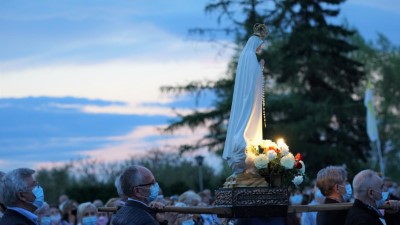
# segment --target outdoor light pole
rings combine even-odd
[[[200,191],[203,191],[203,181],[202,166],[204,158],[203,156],[199,155],[195,157],[196,160],[199,167],[199,185]]]

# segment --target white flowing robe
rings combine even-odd
[[[256,56],[256,49],[264,42],[257,36],[250,37],[240,55],[235,80],[234,90],[230,116],[228,126],[227,134],[224,148],[223,157],[228,163],[235,174],[242,173],[244,172],[246,167],[245,164],[246,157],[245,150],[247,144],[257,142],[262,140],[262,70]]]

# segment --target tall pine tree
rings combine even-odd
[[[358,49],[348,41],[353,32],[342,26],[331,24],[326,20],[330,17],[336,17],[339,13],[339,6],[344,0],[285,0],[279,2],[272,16],[272,23],[281,27],[285,40],[280,48],[281,56],[274,66],[275,71],[272,75],[281,88],[276,91],[270,90],[274,94],[270,96],[267,111],[270,117],[271,136],[283,135],[287,137],[287,141],[293,150],[302,152],[312,176],[320,169],[328,165],[337,164],[345,164],[351,172],[358,172],[360,166],[367,161],[369,150],[369,143],[365,130],[365,109],[363,105],[363,95],[357,92],[360,82],[365,79],[361,64],[350,57],[352,52]]]
[[[349,43],[349,38],[353,33],[342,26],[329,24],[326,17],[336,17],[339,13],[338,7],[343,0],[285,0],[267,1],[255,0],[245,1],[217,0],[207,5],[206,10],[221,12],[219,20],[228,19],[232,21],[230,29],[235,31],[235,39],[238,46],[237,53],[230,63],[227,77],[218,81],[200,82],[193,82],[187,85],[176,87],[164,87],[163,91],[190,92],[200,92],[204,90],[213,90],[217,97],[213,109],[207,112],[197,112],[180,118],[166,129],[172,131],[183,126],[195,127],[210,124],[210,133],[197,144],[182,146],[182,151],[206,146],[212,150],[221,151],[225,140],[226,124],[230,111],[237,58],[246,40],[252,33],[252,25],[257,22],[263,22],[271,27],[272,32],[268,39],[271,44],[261,57],[267,60],[266,66],[269,71],[268,79],[274,81],[267,87],[267,117],[268,137],[274,140],[283,136],[293,152],[302,152],[310,176],[314,177],[318,170],[328,165],[346,164],[350,170],[355,172],[367,161],[369,144],[365,130],[365,111],[361,95],[357,91],[357,87],[364,78],[361,64],[349,57],[357,48]],[[234,11],[239,8],[243,11]]]

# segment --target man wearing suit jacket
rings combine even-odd
[[[386,201],[389,193],[385,191],[385,187],[382,180],[377,173],[371,170],[363,170],[356,175],[353,180],[353,185],[355,197],[355,201],[347,216],[346,220],[345,225],[384,225],[388,224],[379,208],[385,204],[390,205],[390,209],[385,210],[385,213],[394,213],[398,212],[398,201],[392,200]]]
[[[119,179],[123,193],[128,197],[128,199],[124,206],[117,212],[112,220],[112,225],[163,225],[168,223],[161,214],[156,214],[155,210],[148,206],[158,195],[159,187],[151,171],[143,166],[133,165],[124,170]]]
[[[37,183],[33,177],[34,170],[26,168],[18,168],[6,174],[1,181],[1,192],[4,204],[7,208],[3,216],[0,221],[0,225],[38,225],[37,217],[34,213],[36,209],[40,208],[43,204],[44,200],[44,195],[43,190]]]

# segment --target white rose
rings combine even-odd
[[[269,150],[266,155],[267,155],[268,160],[271,161],[275,159],[277,155],[277,153],[273,150]]]
[[[264,149],[268,149],[269,147],[272,143],[272,141],[270,140],[263,140],[260,144],[260,146]]]
[[[295,176],[292,181],[294,185],[295,184],[297,186],[301,184],[303,181],[303,176]]]
[[[288,154],[289,154],[289,147],[284,143],[280,143],[278,146],[278,147],[280,150],[282,155],[284,156]]]
[[[291,169],[293,168],[295,163],[295,159],[292,153],[291,153],[287,154],[288,155],[282,157],[280,161],[280,164],[287,169]]]
[[[261,154],[256,157],[255,156],[254,163],[256,168],[258,169],[267,168],[268,164],[268,161],[269,163],[267,156],[265,154]]]

